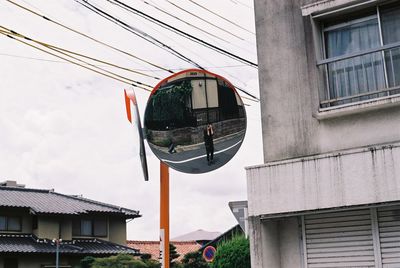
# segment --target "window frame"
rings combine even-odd
[[[108,237],[109,231],[109,222],[107,218],[80,218],[78,219],[73,219],[72,224],[72,236],[87,237],[99,237],[103,238]],[[95,228],[96,224],[94,223],[97,221],[103,221],[105,225],[105,233],[101,234],[96,234]],[[84,234],[82,234],[82,222],[84,221],[90,221],[91,227],[91,233],[90,235]],[[79,229],[79,233],[75,233],[76,229]],[[79,226],[79,228],[74,229],[74,226],[77,227]]]
[[[0,229],[0,232],[21,232],[22,230],[22,218],[19,216],[12,216],[0,215],[0,217],[4,217],[5,219],[5,227],[4,229]],[[10,229],[9,224],[10,226],[9,220],[10,222],[10,218],[16,219],[18,223],[18,229]]]
[[[383,3],[372,6],[367,6],[362,9],[358,9],[357,11],[365,12],[365,15],[360,17],[341,22],[340,21],[336,24],[325,26],[327,21],[331,21],[335,18],[340,18],[343,14],[338,13],[333,16],[330,14],[325,17],[324,15],[311,16],[312,24],[313,27],[317,26],[316,31],[313,30],[317,46],[315,47],[316,53],[316,65],[319,73],[319,86],[322,87],[319,91],[319,111],[322,112],[326,110],[337,109],[341,107],[354,106],[362,103],[366,101],[369,102],[386,98],[399,97],[400,85],[390,85],[388,74],[389,71],[387,65],[387,53],[392,53],[392,49],[400,48],[400,42],[384,44],[383,35],[383,30],[381,14],[381,8],[390,7],[392,3]],[[331,97],[330,80],[330,75],[328,69],[329,63],[338,62],[348,59],[369,54],[379,53],[382,59],[383,67],[383,87],[378,87],[373,91],[368,91],[358,94],[343,96]],[[379,47],[328,58],[327,53],[326,41],[325,33],[340,28],[357,23],[369,20],[376,17],[378,24],[378,33]],[[393,7],[400,9],[400,4],[393,5]],[[367,100],[361,100],[363,96],[368,96]],[[351,11],[351,8],[345,12]],[[385,96],[379,96],[383,94]]]

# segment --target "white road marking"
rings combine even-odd
[[[164,159],[160,159],[164,162],[172,163],[174,164],[178,164],[187,162],[195,160],[201,158],[205,157],[205,155],[200,155],[202,156],[199,156],[191,158],[185,160],[177,161],[173,161]],[[242,140],[239,141],[233,145],[222,150],[214,152],[214,155],[224,152],[236,146],[242,142]]]

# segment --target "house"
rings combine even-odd
[[[31,189],[18,184],[14,181],[8,181],[0,184],[0,268],[22,268],[27,267],[32,268],[55,267],[56,253],[56,239],[60,239],[59,252],[61,267],[73,267],[85,256],[103,257],[123,253],[136,255],[139,251],[126,246],[126,220],[142,216],[137,211],[95,201],[81,197],[57,193],[53,190]]]
[[[255,0],[255,18],[257,38],[264,161],[247,168],[249,234],[251,247],[252,268],[271,267],[278,268],[301,267],[400,267],[400,47],[400,1],[370,0]]]
[[[150,241],[128,240],[127,245],[132,248],[139,250],[140,254],[150,254],[151,259],[159,261],[160,253],[160,241]],[[179,256],[176,260],[180,262],[187,253],[194,252],[201,248],[201,244],[195,241],[171,241],[170,243],[176,247],[176,251]]]

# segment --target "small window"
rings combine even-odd
[[[12,216],[0,216],[0,231],[21,231],[21,219],[20,217]]]
[[[92,227],[92,221],[90,220],[81,220],[81,235],[84,236],[91,236],[93,232]]]
[[[19,217],[8,217],[8,226],[7,226],[9,231],[20,231],[21,229],[21,221]]]
[[[37,216],[33,216],[32,221],[32,229],[35,230],[38,228],[38,217]]]
[[[5,258],[4,261],[4,268],[18,268],[18,259],[14,258]]]
[[[3,216],[0,216],[0,231],[4,231],[7,230],[7,218]]]
[[[100,237],[106,237],[107,235],[108,228],[107,224],[107,220],[101,219],[78,219],[73,221],[72,227],[72,231],[74,236],[81,236]]]
[[[107,236],[107,221],[105,220],[94,220],[93,228],[94,230],[94,236],[99,237],[103,237]]]
[[[323,39],[325,60],[318,64],[326,70],[326,80],[327,89],[321,101],[322,108],[397,94],[399,94],[400,80],[400,6],[390,7],[377,7],[374,14],[355,19],[344,21],[330,22],[323,30]]]

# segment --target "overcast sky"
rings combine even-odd
[[[133,209],[139,210],[143,216],[128,223],[128,240],[157,240],[159,235],[159,161],[147,146],[150,177],[149,183],[143,180],[139,156],[138,136],[126,118],[123,91],[127,85],[73,65],[0,35],[0,181],[15,180],[31,188],[54,189],[58,192],[66,194],[82,194],[84,197]],[[262,163],[262,147],[259,104],[245,100],[250,105],[246,107],[248,120],[246,138],[239,152],[228,164],[213,172],[200,175],[190,175],[170,170],[170,203],[171,238],[199,229],[223,232],[235,225],[236,221],[228,206],[228,201],[247,199],[245,167]],[[19,3],[64,24],[166,68],[181,70],[192,66],[98,16],[72,0],[14,0]],[[0,25],[39,40],[81,53],[164,78],[168,73],[88,40],[37,17],[3,0],[0,9]],[[95,4],[146,33],[156,37],[211,71],[223,76],[233,83],[258,96],[258,78],[256,69],[205,48],[108,3],[106,0],[91,0]],[[137,8],[196,36],[250,60],[256,62],[255,35],[247,32],[198,7],[188,0],[169,0],[245,40],[240,39],[181,11],[165,0],[152,0],[157,6],[217,36],[223,40],[205,34],[145,4],[140,0],[123,0]],[[254,32],[254,17],[251,0],[195,0],[200,4]],[[142,115],[149,93],[136,89]],[[119,73],[155,86],[158,81],[130,73]]]

